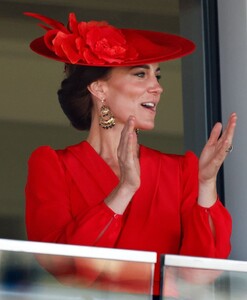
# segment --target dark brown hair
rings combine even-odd
[[[73,126],[74,127],[79,130],[89,130],[91,125],[91,114],[93,105],[90,91],[87,89],[88,85],[95,81],[99,79],[103,79],[107,78],[110,72],[111,67],[96,67],[77,65],[65,64],[65,70],[66,78],[62,81],[61,86],[57,93],[58,95],[59,102],[63,111],[70,121]]]

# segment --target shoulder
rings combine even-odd
[[[37,148],[31,153],[31,154],[29,158],[29,162],[37,161],[42,160],[46,160],[48,159],[57,157],[57,151],[59,151],[60,150],[56,150],[49,146],[41,146]]]
[[[141,150],[145,156],[146,157],[154,158],[156,157],[160,159],[163,163],[171,162],[179,164],[182,166],[191,165],[197,165],[198,163],[198,158],[194,152],[190,151],[188,151],[184,154],[173,154],[161,152],[161,151],[146,147],[147,146],[141,146]]]
[[[46,145],[40,146],[33,151],[30,156],[28,160],[28,163],[29,167],[32,166],[39,166],[42,168],[46,167],[51,168],[55,167],[59,165],[64,167],[64,160],[65,156],[71,156],[71,153],[76,153],[78,150],[79,152],[83,149],[87,147],[87,143],[83,141],[77,144],[71,145],[70,145],[64,148],[59,149],[55,149],[50,146]]]
[[[59,189],[62,189],[61,184],[64,188],[67,183],[67,178],[65,169],[62,161],[58,154],[60,150],[56,150],[49,146],[40,146],[33,151],[30,156],[28,161],[27,170],[27,178],[26,189],[30,191],[30,189],[38,189],[42,187],[44,189],[54,188],[55,186],[59,185]]]
[[[55,149],[48,145],[46,145],[40,146],[33,151],[30,156],[29,161],[32,160],[52,159],[58,159],[66,154],[68,151],[75,150],[78,148],[82,148],[82,144],[83,145],[86,143],[82,142],[77,144],[67,146],[67,147],[59,149]]]
[[[57,150],[55,150],[49,146],[41,146],[37,148],[31,153],[31,154],[28,161],[28,169],[29,177],[32,176],[30,177],[38,176],[38,174],[46,174],[46,177],[47,175],[52,173],[56,170],[62,170],[60,161],[57,154]]]
[[[29,169],[32,168],[43,170],[44,169],[48,170],[49,169],[54,169],[61,168],[63,164],[62,161],[62,157],[67,150],[67,148],[61,149],[55,149],[50,146],[44,145],[45,146],[40,146],[33,151],[30,156],[28,160],[28,165]]]

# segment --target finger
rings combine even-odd
[[[135,118],[134,116],[130,116],[128,119],[128,134],[127,139],[128,149],[127,153],[128,155],[128,159],[133,160],[138,157],[138,149],[137,136],[135,132]]]
[[[229,119],[227,126],[222,135],[222,140],[226,141],[226,144],[228,144],[228,148],[232,143],[235,131],[237,121],[237,117],[236,113],[232,113]]]
[[[129,116],[129,117],[124,127],[122,132],[123,134],[127,134],[133,132],[135,127],[135,117],[133,116]]]
[[[133,132],[134,123],[133,125],[134,119],[132,116],[130,116],[125,124],[123,129],[121,133],[121,137],[120,137],[123,142],[124,139],[126,143],[127,139],[128,132],[129,134],[132,130]]]
[[[230,118],[229,121],[229,125],[227,131],[227,135],[231,138],[231,142],[232,140],[234,135],[237,122],[237,117],[236,113],[233,113]]]
[[[236,125],[237,117],[236,113],[232,113],[229,118],[228,121],[226,128],[223,131],[221,135],[220,134],[222,130],[222,124],[220,123],[216,123],[211,132],[208,142],[209,145],[212,145],[218,141],[220,143],[221,143],[226,140],[228,140],[228,143],[232,143],[233,138]]]
[[[228,122],[223,134],[226,135],[231,128],[232,126],[236,126],[237,117],[236,113],[232,113],[229,118],[228,121]]]
[[[127,123],[128,123],[128,128],[129,132],[133,132],[135,128],[135,117],[133,116],[129,116]]]
[[[221,146],[219,150],[219,159],[223,162],[227,155],[228,155],[229,151],[228,149],[231,147],[232,147],[232,143],[235,131],[237,119],[237,117],[236,113],[234,113],[230,116],[229,120],[228,125],[224,133],[224,137],[222,139]]]
[[[138,137],[136,133],[137,132],[133,132],[132,141],[133,148],[133,152],[134,158],[138,158],[139,156],[139,150]]]
[[[230,145],[228,141],[229,140],[225,140],[222,144],[220,148],[219,148],[217,153],[216,160],[218,162],[217,164],[219,168],[223,163],[226,158],[228,153],[227,150],[227,148],[228,150]]]
[[[215,124],[211,131],[207,144],[210,145],[214,145],[218,140],[220,136],[222,129],[222,124],[219,122]]]
[[[136,169],[136,158],[134,143],[135,133],[134,132],[130,133],[129,132],[126,144],[124,148],[124,152],[123,150],[118,158],[120,167],[120,171],[122,175],[126,178],[129,176],[133,177],[132,176]]]
[[[129,158],[133,159],[132,158],[137,156],[137,136],[135,132],[135,117],[131,116],[130,116],[128,120],[128,125],[129,123],[128,130],[128,154],[132,156]]]
[[[127,121],[121,133],[120,142],[119,141],[118,152],[118,156],[124,157],[127,153],[128,149],[127,149],[129,142],[129,134],[133,133],[133,132],[135,125],[135,118],[132,116],[130,116]]]

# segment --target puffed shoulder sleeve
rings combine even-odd
[[[191,152],[187,152],[181,162],[182,200],[181,207],[182,223],[183,237],[180,254],[187,255],[220,258],[225,258],[229,255],[231,248],[230,240],[232,227],[232,222],[230,214],[218,198],[214,205],[208,208],[205,208],[197,204],[198,190],[198,159],[195,154]],[[212,225],[215,232],[212,232]],[[209,225],[211,221],[213,224]]]
[[[69,194],[69,184],[65,169],[56,151],[48,146],[42,146],[35,150],[31,155],[28,162],[28,172],[27,181],[25,189],[26,199],[26,227],[28,239],[36,241],[84,245],[113,247],[121,228],[121,216],[114,213],[103,201],[85,211],[80,213],[75,217],[71,211],[71,200]]]

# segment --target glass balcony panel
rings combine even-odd
[[[151,299],[154,267],[156,260],[156,254],[152,252],[134,251],[117,249],[90,247],[64,245],[8,240],[0,239],[0,299],[6,300],[19,299],[60,299],[58,300],[67,299],[115,299]]]
[[[180,300],[190,300],[194,299],[201,300],[247,300],[247,262],[241,261],[195,257],[180,256],[172,255],[163,255],[163,261],[162,272],[163,272],[162,295],[163,300],[175,299]]]

